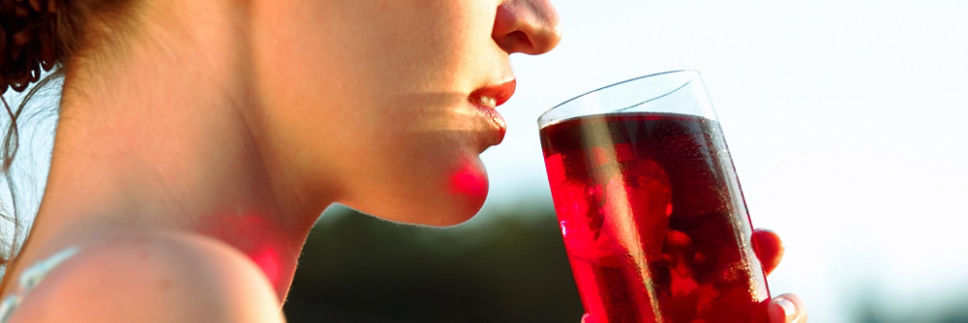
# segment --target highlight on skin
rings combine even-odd
[[[486,199],[489,184],[486,172],[481,172],[482,168],[478,163],[471,159],[468,159],[457,169],[451,175],[450,185],[452,194],[473,201],[479,201],[482,203]]]

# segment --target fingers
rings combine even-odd
[[[755,253],[760,260],[765,273],[769,274],[777,267],[784,253],[784,249],[780,237],[771,231],[765,230],[756,230],[753,234],[752,241]],[[770,323],[805,323],[807,319],[807,315],[806,308],[798,297],[793,294],[784,294],[774,298],[769,302],[767,310]]]
[[[590,314],[586,313],[582,316],[581,321],[581,323],[594,323],[594,321],[591,316]]]
[[[767,311],[770,323],[803,323],[807,322],[807,314],[806,309],[799,297],[793,294],[784,294],[774,298],[769,302]]]
[[[778,265],[783,255],[784,251],[781,240],[778,235],[771,231],[765,230],[755,230],[752,236],[752,242],[754,250],[762,265],[765,273],[768,274],[772,272]]]

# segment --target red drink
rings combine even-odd
[[[642,112],[592,115],[569,119],[543,127],[541,131],[542,144],[555,206],[573,271],[585,309],[596,323],[608,322],[765,322],[765,302],[770,297],[763,271],[751,245],[751,225],[729,154],[717,122],[703,117],[677,114]]]

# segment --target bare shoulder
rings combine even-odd
[[[85,248],[51,272],[25,299],[12,318],[11,322],[283,322],[279,303],[268,281],[255,265],[240,252],[218,241],[198,235],[179,233],[166,233],[140,237],[127,237]]]

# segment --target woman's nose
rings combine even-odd
[[[558,15],[549,0],[506,0],[499,5],[492,34],[493,38],[499,46],[509,53],[521,52],[534,55],[548,52],[556,46],[560,40],[561,36],[558,26]]]

